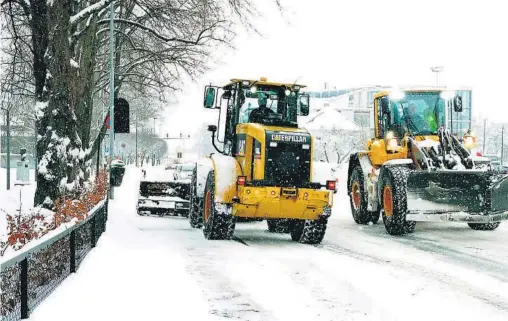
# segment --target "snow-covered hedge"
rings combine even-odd
[[[6,230],[0,232],[0,256],[4,256],[9,251],[17,251],[21,249],[31,241],[38,239],[63,225],[72,225],[83,220],[87,217],[89,211],[107,196],[108,176],[106,170],[99,173],[95,182],[86,189],[77,194],[67,196],[56,200],[53,211],[48,210],[40,207],[32,208],[25,212],[17,213],[13,213],[0,209],[6,218]]]

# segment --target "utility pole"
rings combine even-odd
[[[439,73],[443,71],[444,67],[442,66],[434,66],[430,68],[432,72],[434,72],[436,76],[436,86],[439,86]]]
[[[110,58],[110,80],[109,78],[110,86],[109,100],[110,116],[110,151],[109,170],[110,180],[109,184],[110,188],[110,199],[114,199],[114,187],[111,183],[112,175],[112,164],[114,153],[114,96],[115,92],[114,77],[114,2],[113,0],[110,5],[110,21],[109,25],[110,33],[110,46],[109,50]]]

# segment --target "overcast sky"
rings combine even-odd
[[[258,78],[263,76],[276,81],[296,81],[308,85],[310,89],[323,89],[325,81],[332,87],[343,88],[362,85],[435,84],[435,78],[429,67],[437,64],[445,67],[440,76],[441,84],[473,87],[473,113],[481,113],[495,121],[508,122],[508,101],[505,90],[508,72],[508,36],[507,1],[499,0],[427,0],[423,1],[411,0],[281,0],[287,11],[283,17],[275,13],[274,6],[264,4],[270,0],[255,0],[254,3],[262,3],[264,16],[255,22],[264,34],[264,38],[239,30],[239,35],[235,43],[238,49],[219,52],[223,62],[201,78],[199,83],[186,86],[184,94],[178,96],[180,103],[176,110],[172,109],[167,114],[172,117],[166,124],[170,133],[188,129],[193,121],[203,120],[204,114],[214,119],[213,111],[206,111],[201,108],[204,85],[211,82],[220,86],[231,78]]]

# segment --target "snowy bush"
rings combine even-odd
[[[75,224],[85,219],[90,211],[107,196],[108,176],[106,170],[99,173],[95,182],[87,189],[70,194],[55,201],[53,211],[48,210],[41,207],[32,208],[26,212],[23,211],[19,214],[8,213],[4,210],[0,210],[5,214],[6,222],[6,230],[2,231],[0,241],[0,254],[2,257],[8,248],[16,251],[22,248],[31,241],[40,238],[63,224],[68,223]]]

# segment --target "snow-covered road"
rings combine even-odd
[[[201,230],[190,229],[187,219],[138,217],[135,210],[139,172],[129,167],[122,187],[118,188],[111,204],[107,231],[76,273],[67,279],[31,316],[31,320],[223,320],[227,319],[248,320],[459,320],[508,320],[508,223],[493,232],[472,231],[465,225],[418,224],[414,234],[402,237],[388,236],[383,225],[361,226],[355,224],[350,215],[348,199],[343,190],[337,194],[333,216],[323,243],[315,247],[291,242],[289,235],[269,234],[266,230],[266,222],[238,223],[234,241],[205,241]]]

